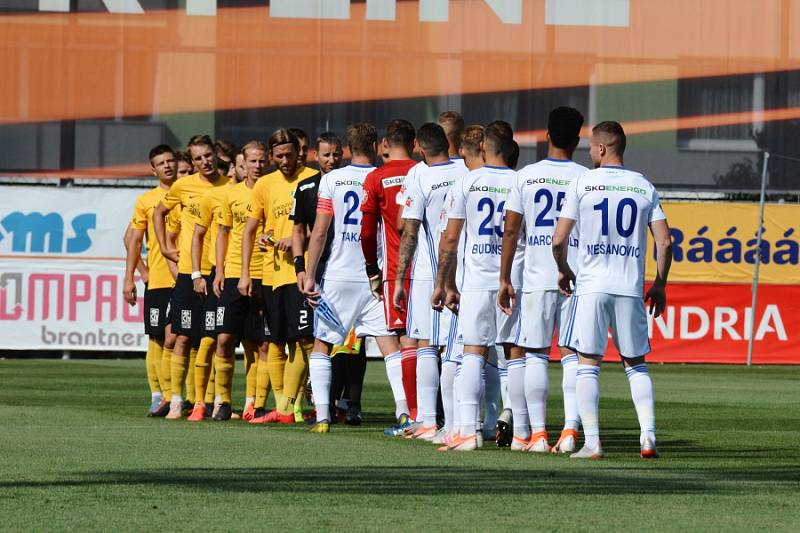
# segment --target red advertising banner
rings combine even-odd
[[[669,284],[667,291],[668,304],[665,313],[657,319],[649,318],[649,323],[652,352],[646,359],[651,362],[727,363],[746,364],[749,333],[748,323],[751,315],[751,286],[742,284]],[[753,364],[800,364],[800,286],[761,285],[755,315]],[[606,360],[619,361],[618,355],[610,339]]]

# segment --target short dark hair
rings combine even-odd
[[[320,145],[322,143],[324,143],[341,148],[342,142],[340,138],[335,133],[330,131],[322,132],[317,138],[316,143],[316,150],[319,151]]]
[[[518,165],[520,154],[520,149],[519,145],[516,141],[512,141],[512,149],[507,161],[508,166],[512,169],[516,169]]]
[[[444,111],[438,117],[438,124],[442,126],[450,143],[452,143],[455,148],[460,148],[461,144],[461,135],[465,126],[465,122],[462,115],[455,111]]]
[[[287,130],[298,138],[298,140],[302,140],[306,141],[306,144],[309,144],[309,137],[305,131],[299,128],[289,128],[289,130]]]
[[[187,151],[194,146],[207,146],[213,150],[215,146],[211,138],[208,135],[202,134],[192,136],[187,144]]]
[[[497,120],[486,126],[484,134],[485,137],[484,142],[489,144],[493,147],[495,155],[501,155],[507,164],[513,153],[513,129],[509,123],[501,120]]]
[[[190,155],[185,151],[176,151],[175,154],[176,160],[179,162],[183,162],[188,164],[194,168],[194,165]]]
[[[617,121],[604,121],[594,126],[592,130],[593,135],[596,134],[600,134],[604,135],[609,139],[608,142],[604,143],[611,152],[621,156],[623,155],[626,147],[626,136],[622,127]]]
[[[284,128],[280,128],[274,131],[267,142],[267,146],[270,153],[271,153],[275,147],[286,144],[292,144],[296,152],[299,152],[299,142],[296,136],[291,131]]]
[[[175,156],[174,150],[168,145],[164,144],[160,144],[152,148],[149,152],[149,159],[152,163],[153,158],[166,153],[170,153]]]
[[[413,125],[408,120],[402,119],[394,119],[387,124],[385,138],[390,146],[403,146],[410,154],[413,150],[416,133]]]
[[[353,124],[348,127],[346,133],[347,143],[353,155],[358,154],[371,156],[374,155],[374,146],[377,141],[377,131],[374,125],[363,122]]]
[[[223,139],[217,139],[214,144],[214,149],[218,158],[222,155],[226,156],[230,161],[234,161],[237,153],[240,150],[232,143]]]
[[[583,115],[575,108],[564,106],[560,106],[552,110],[549,115],[548,122],[548,132],[551,142],[555,147],[566,150],[574,150],[577,146],[580,139],[580,131],[584,121]]]
[[[447,154],[449,146],[447,137],[444,130],[441,125],[434,123],[426,123],[421,126],[417,132],[417,141],[427,154],[433,156],[439,155],[443,153]]]

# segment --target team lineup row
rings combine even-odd
[[[405,120],[391,120],[380,143],[374,126],[359,122],[346,130],[351,164],[340,168],[342,145],[332,134],[321,135],[316,146],[320,172],[306,167],[301,141],[291,130],[278,129],[266,143],[249,142],[232,161],[244,171],[240,183],[220,174],[213,142],[206,136],[193,137],[187,145],[196,173],[176,180],[162,179],[131,223],[125,290],[128,301],[135,301],[134,275],[143,231],[160,246],[159,260],[150,260],[156,246],[148,246],[147,320],[158,329],[170,322],[170,380],[161,408],[170,419],[180,418],[189,357],[195,344],[195,404],[189,420],[203,420],[212,352],[219,419],[229,419],[234,347],[242,340],[248,365],[248,388],[244,416],[254,422],[293,422],[308,372],[316,410],[315,433],[328,433],[342,380],[335,376],[331,355],[355,348],[353,338],[374,337],[384,358],[399,424],[385,433],[436,442],[444,450],[470,451],[482,444],[480,404],[496,405],[498,364],[507,375],[502,394],[504,410],[497,421],[497,444],[529,452],[574,452],[582,423],[585,446],[572,457],[603,457],[598,425],[599,367],[610,333],[623,359],[640,425],[641,457],[657,457],[653,389],[644,359],[649,350],[643,292],[643,261],[648,227],[656,244],[658,273],[645,297],[656,316],[663,310],[671,253],[668,227],[654,187],[640,174],[624,168],[625,133],[617,122],[602,122],[592,129],[589,152],[596,169],[590,170],[571,161],[584,119],[576,109],[562,107],[552,110],[548,122],[548,158],[516,171],[517,148],[510,125],[502,121],[467,128],[459,114],[450,111],[416,130]],[[550,447],[545,425],[550,347],[557,330],[563,371],[565,422],[557,443]],[[171,150],[162,146],[150,154],[155,174],[160,178],[176,163]],[[497,410],[489,408],[483,421],[490,437]],[[277,409],[267,413],[263,407],[271,384]],[[155,262],[164,263],[163,283],[153,283]],[[360,422],[359,397],[345,420]],[[444,421],[436,412],[440,395]],[[262,177],[268,163],[278,168]]]

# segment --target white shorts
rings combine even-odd
[[[407,324],[406,333],[411,338],[420,340],[431,340],[432,335],[431,324],[433,310],[431,304],[431,298],[433,291],[433,280],[412,280],[408,300]]]
[[[496,304],[498,290],[485,291],[467,290],[461,293],[459,309],[459,319],[461,326],[464,345],[470,345],[490,347],[498,343],[516,343],[519,331],[519,306],[515,306],[512,316],[505,315]],[[515,298],[519,301],[520,290]]]
[[[520,320],[521,325],[518,345],[530,349],[549,348],[552,344],[554,333],[557,328],[559,335],[558,344],[563,345],[563,338],[561,324],[568,324],[568,310],[571,303],[570,298],[564,296],[557,290],[548,290],[523,293],[521,301]]]
[[[608,342],[608,331],[611,327],[613,341],[621,356],[627,358],[633,358],[643,356],[650,352],[650,344],[648,334],[647,316],[642,298],[598,293],[592,293],[579,296],[572,296],[569,317],[564,333],[565,345],[582,354],[604,356]]]
[[[383,304],[372,296],[368,282],[355,282],[331,280],[323,280],[322,288],[325,296],[341,321],[345,331],[355,328],[357,337],[371,336],[376,337],[393,335],[386,328]],[[315,312],[314,329],[314,338],[333,344],[341,344],[344,340],[344,336],[324,320],[319,319]]]

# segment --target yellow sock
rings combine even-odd
[[[255,396],[254,409],[261,409],[265,407],[267,398],[269,393],[270,383],[270,375],[269,366],[267,360],[262,357],[255,366],[256,368],[256,379]]]
[[[231,403],[232,399],[231,392],[233,379],[234,361],[235,354],[229,354],[221,355],[217,353],[214,358],[216,391],[216,396],[220,396],[223,403]]]
[[[171,375],[171,362],[173,353],[171,348],[163,348],[161,362],[161,375],[163,379],[164,386],[163,391],[165,401],[170,401],[172,396]]]
[[[207,384],[206,390],[204,396],[204,403],[213,405],[215,400],[216,382],[217,377],[216,372],[215,357],[212,357],[210,368],[209,378]]]
[[[284,390],[284,381],[285,367],[287,363],[287,357],[284,344],[276,344],[270,342],[268,349],[268,360],[267,365],[272,389],[275,396],[276,406],[279,406],[282,401]]]
[[[313,348],[313,341],[298,341],[290,343],[290,353],[285,367],[284,378],[284,393],[278,408],[279,413],[284,414],[293,413],[295,400],[300,393],[301,388],[305,386],[305,382],[308,376],[308,356]]]
[[[255,397],[256,391],[256,370],[259,352],[258,344],[251,341],[243,341],[245,370],[246,374],[246,401]]]
[[[159,381],[159,365],[161,354],[161,348],[154,338],[149,338],[148,347],[146,354],[146,373],[149,386],[151,393],[152,394],[161,392],[161,385]]]
[[[173,352],[171,360],[171,376],[172,396],[182,397],[184,386],[187,380],[187,373],[189,362],[189,358]]]
[[[185,382],[186,388],[186,399],[194,404],[195,398],[195,378],[194,371],[196,358],[198,350],[194,347],[192,347],[188,361],[188,374],[186,374]]]
[[[212,367],[216,345],[216,338],[203,337],[200,343],[197,353],[194,365],[194,378],[195,400],[199,402],[205,401],[209,387],[209,379],[212,372]],[[213,392],[213,387],[209,389]]]

